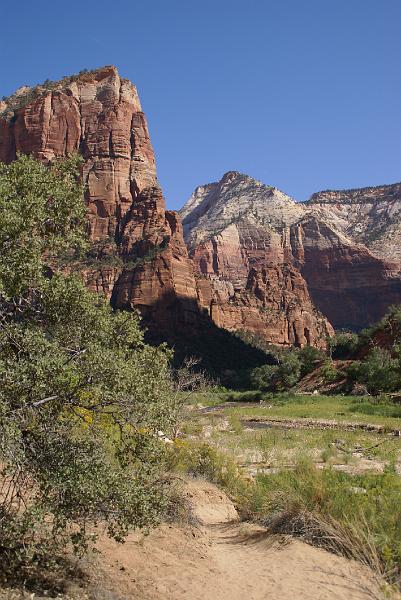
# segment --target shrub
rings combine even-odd
[[[338,379],[339,375],[339,373],[332,363],[332,361],[326,361],[326,362],[322,367],[320,371],[323,377],[325,383],[329,384],[334,382]]]
[[[300,363],[300,374],[301,378],[312,372],[314,370],[324,361],[326,357],[325,353],[321,350],[317,348],[310,346],[305,346],[298,351],[298,356]]]
[[[261,390],[280,391],[288,390],[296,384],[300,377],[301,369],[301,364],[297,352],[293,350],[288,350],[279,352],[277,357],[278,365],[263,365],[252,370],[250,377],[252,386]]]
[[[366,357],[364,361],[356,361],[349,366],[347,373],[351,380],[365,384],[369,393],[376,394],[383,392],[396,390],[400,385],[401,381],[401,377],[399,361],[391,357],[391,355],[387,350],[380,348],[373,348]]]
[[[80,278],[57,271],[59,254],[67,249],[78,251],[86,246],[83,236],[85,209],[75,158],[46,168],[32,158],[22,157],[10,165],[0,165],[0,465],[0,525],[1,571],[6,576],[28,577],[35,565],[47,565],[50,556],[69,546],[82,553],[91,540],[87,527],[97,521],[106,521],[109,535],[121,541],[131,527],[148,527],[159,520],[168,502],[168,483],[164,469],[164,445],[156,438],[159,428],[168,433],[175,427],[176,407],[169,375],[170,352],[164,347],[155,348],[145,345],[137,313],[114,313],[102,299],[86,290]]]
[[[234,502],[243,515],[249,515],[252,495],[255,490],[254,484],[244,477],[239,466],[231,456],[212,447],[205,443],[194,444],[185,441],[177,440],[173,448],[169,448],[169,467],[179,472],[184,472],[196,477],[202,477],[222,487]]]
[[[332,358],[337,359],[347,359],[352,358],[358,346],[359,342],[359,338],[357,334],[350,332],[342,332],[337,334],[333,337],[329,339],[329,348]]]
[[[252,391],[238,392],[229,392],[225,394],[225,401],[236,402],[259,402],[263,400],[264,394],[258,390]]]
[[[278,372],[277,374],[278,380],[277,389],[282,390],[287,390],[294,386],[298,381],[300,377],[301,367],[300,361],[297,352],[293,351],[289,351],[284,353],[283,357],[280,359]]]
[[[252,387],[257,389],[266,391],[273,389],[275,387],[279,369],[279,365],[264,365],[255,368],[251,371],[250,380]]]

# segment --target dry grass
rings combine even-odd
[[[374,574],[381,587],[386,586],[385,582],[396,588],[400,586],[399,572],[395,569],[389,570],[379,553],[372,533],[365,518],[363,527],[357,526],[349,521],[341,523],[330,516],[294,508],[293,510],[284,511],[269,519],[267,525],[270,532],[276,534],[283,534],[301,538],[305,542],[333,553],[357,561],[370,569]],[[377,594],[371,597],[377,598]]]

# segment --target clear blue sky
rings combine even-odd
[[[148,120],[156,155],[159,177],[169,208],[179,208],[197,185],[219,179],[227,170],[239,170],[280,188],[298,199],[304,199],[319,189],[363,186],[401,181],[401,0],[107,0],[24,0],[17,3],[6,3],[2,9],[1,95],[7,95],[23,84],[31,84],[107,64],[115,64],[122,74],[137,85]]]

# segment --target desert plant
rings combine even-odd
[[[109,535],[121,541],[131,527],[144,527],[157,523],[168,501],[168,484],[163,467],[164,447],[157,434],[161,428],[168,435],[175,425],[176,409],[169,371],[170,352],[164,347],[150,347],[144,343],[137,313],[114,313],[103,299],[87,291],[80,277],[57,272],[59,252],[84,250],[86,245],[83,234],[86,212],[75,159],[45,167],[30,157],[21,157],[11,165],[0,165],[0,465],[0,523],[1,573],[8,577],[17,572],[28,577],[35,565],[47,565],[50,556],[71,545],[77,552],[84,551],[91,540],[88,526],[98,521],[105,521]]]
[[[259,510],[260,514],[265,514],[264,522],[274,531],[303,537],[308,542],[324,547],[329,550],[360,561],[374,569],[379,575],[385,575],[392,580],[398,580],[401,568],[400,517],[399,495],[401,491],[401,483],[398,476],[390,467],[382,474],[352,476],[327,468],[320,470],[315,467],[310,460],[301,458],[293,471],[284,471],[268,476],[259,476],[257,484],[264,490],[264,502]]]
[[[328,384],[331,383],[335,382],[338,378],[339,377],[339,373],[331,360],[327,360],[322,367],[321,366],[320,372],[323,377],[324,382]]]
[[[314,370],[324,361],[326,356],[324,352],[321,350],[312,346],[306,346],[298,350],[298,356],[300,363],[300,374],[301,378],[310,373]]]

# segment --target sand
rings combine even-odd
[[[92,597],[103,599],[168,600],[355,600],[379,599],[383,597],[373,574],[360,564],[310,546],[298,540],[268,534],[264,528],[252,524],[240,523],[234,507],[226,495],[211,484],[202,480],[193,480],[186,484],[186,494],[191,505],[195,524],[182,524],[162,525],[147,536],[131,534],[124,545],[120,545],[104,537],[99,542],[99,554],[93,573]]]

